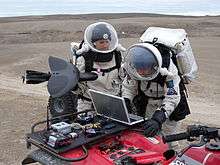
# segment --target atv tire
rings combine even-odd
[[[77,95],[76,95],[71,92],[69,92],[64,95],[60,97],[54,98],[50,96],[48,102],[48,107],[50,114],[52,118],[61,116],[62,115],[71,114],[77,112]]]

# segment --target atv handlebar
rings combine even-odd
[[[182,140],[187,139],[190,137],[188,133],[187,132],[183,132],[183,133],[176,134],[164,136],[162,138],[163,142],[166,143],[174,141]]]
[[[220,138],[220,134],[218,132],[218,128],[212,127],[203,126],[199,125],[191,125],[187,127],[187,131],[185,132],[171,135],[167,135],[162,137],[164,143],[175,141],[187,139],[188,140],[190,140],[190,138],[197,137],[199,137],[201,135],[208,139],[211,139]]]

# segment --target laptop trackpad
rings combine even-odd
[[[130,121],[131,123],[137,121],[136,119],[130,118]]]

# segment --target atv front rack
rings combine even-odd
[[[45,134],[48,130],[48,128],[43,130],[37,131],[35,131],[35,128],[40,125],[43,124],[50,122],[57,119],[58,118],[53,118],[48,120],[42,121],[39,122],[34,124],[31,129],[31,133],[27,134],[26,136],[27,148],[31,149],[31,145],[33,145],[42,150],[64,161],[70,162],[79,161],[85,159],[88,155],[88,153],[86,147],[88,147],[91,145],[98,143],[105,138],[107,139],[108,138],[125,130],[129,128],[125,125],[115,121],[110,121],[116,125],[114,128],[105,131],[105,134],[98,135],[94,137],[88,137],[83,133],[79,133],[78,136],[70,145],[64,146],[60,148],[54,148],[50,146],[45,143]],[[81,147],[83,151],[83,155],[81,157],[75,158],[66,158],[62,156],[61,155],[66,152],[75,149],[79,148]],[[92,110],[86,110],[88,111],[79,112],[71,114],[59,116],[59,118],[62,117],[75,116],[75,117],[79,114],[91,111]]]

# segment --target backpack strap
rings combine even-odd
[[[119,69],[120,69],[122,60],[122,56],[120,51],[116,51],[115,49],[114,54],[115,52],[115,56],[116,68]]]
[[[84,39],[83,39],[80,44],[79,47],[79,49],[81,49],[83,44],[84,44]]]
[[[141,89],[141,82],[139,79],[138,84],[138,90],[137,95],[133,98],[132,102],[134,105],[136,109],[137,113],[137,115],[144,117],[145,115],[145,110],[148,103],[148,96],[147,98],[145,94]]]
[[[104,76],[105,73],[108,73],[116,69],[118,69],[118,71],[121,65],[122,58],[121,56],[121,52],[114,50],[116,51],[111,52],[114,54],[115,62],[116,63],[115,66],[105,69],[101,69],[95,68],[93,67],[94,63],[94,60],[91,54],[94,52],[90,51],[84,54],[83,56],[85,60],[85,72],[98,71],[102,72]]]
[[[166,68],[169,69],[171,57],[172,53],[170,49],[167,47],[161,44],[154,44],[155,48],[156,46],[157,48],[161,54],[162,60],[162,68]],[[157,77],[150,81],[148,82],[155,82],[159,84],[163,87],[164,87],[166,79],[166,76],[163,76],[159,73]]]
[[[88,52],[87,52],[82,55],[85,61],[85,72],[89,72],[93,71],[93,62],[91,54],[93,52],[90,51]]]

